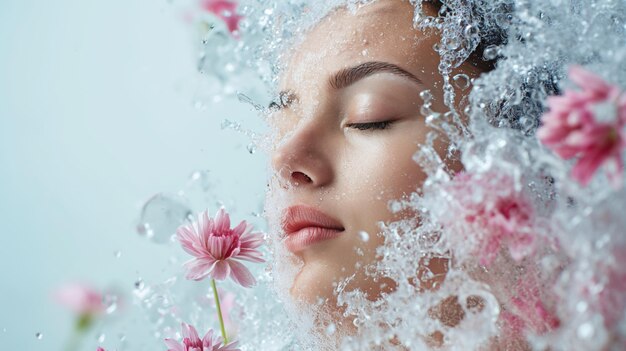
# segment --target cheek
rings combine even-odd
[[[417,190],[425,179],[425,175],[418,164],[413,160],[413,156],[417,150],[419,141],[424,140],[420,132],[409,133],[403,130],[390,132],[388,136],[373,141],[368,145],[357,151],[352,158],[359,161],[352,163],[352,170],[345,172],[352,175],[351,186],[355,197],[361,201],[381,203],[386,207],[388,201],[407,195]],[[402,125],[397,128],[416,128],[416,126],[410,126]]]

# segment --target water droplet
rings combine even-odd
[[[37,332],[35,335],[35,337],[39,340],[41,340],[43,338],[43,334],[41,332]]]
[[[105,341],[106,337],[106,335],[104,333],[100,333],[97,338],[97,340],[99,343],[103,343]]]
[[[430,91],[431,90],[424,90],[419,93],[420,97],[424,102],[428,102],[428,101],[432,100],[432,95]]]
[[[467,89],[470,85],[470,77],[465,74],[458,74],[453,77],[454,85],[458,88],[462,90],[463,90]]]
[[[255,143],[252,142],[248,144],[246,148],[247,148],[247,149],[250,154],[254,154],[256,151],[256,147]]]
[[[325,332],[326,332],[327,335],[333,335],[336,331],[336,325],[333,323],[332,323],[328,325]]]
[[[254,102],[253,99],[246,95],[240,92],[237,92],[236,95],[239,101],[251,105],[255,110],[259,111],[263,111],[264,109],[261,105]],[[222,129],[224,129],[223,126]]]
[[[120,258],[122,253],[120,250],[118,250],[114,252],[115,259],[116,258]]]
[[[360,238],[363,242],[365,242],[369,241],[369,234],[367,232],[363,231],[359,231],[358,234]]]
[[[179,226],[188,222],[188,218],[192,217],[192,212],[186,204],[185,199],[178,195],[173,195],[160,193],[149,199],[143,206],[139,223],[137,227],[137,232],[157,243],[163,243],[168,242],[172,234],[174,234]]]
[[[221,129],[224,129],[233,127],[234,123],[226,119],[222,121],[221,125]]]
[[[455,37],[450,37],[446,45],[446,48],[450,50],[454,50],[458,48],[460,45],[460,41],[459,39]]]
[[[135,281],[134,285],[136,290],[142,290],[145,286],[145,285],[144,281],[140,278],[139,279]]]
[[[588,322],[583,324],[578,327],[577,332],[578,336],[582,339],[589,339],[594,335],[595,331],[594,326],[590,323]]]
[[[390,201],[389,207],[392,212],[392,213],[396,213],[402,210],[402,204],[398,201],[392,201],[391,203]]]
[[[473,36],[479,35],[478,34],[478,27],[477,27],[473,25],[469,25],[465,27],[464,31],[464,35],[469,38]]]
[[[118,305],[118,296],[114,294],[105,294],[102,299],[102,302],[105,307],[105,311],[108,315],[112,313],[117,309]]]
[[[483,52],[483,58],[486,60],[492,60],[496,58],[498,54],[498,47],[494,45],[489,45]]]

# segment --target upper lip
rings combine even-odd
[[[283,213],[282,227],[287,236],[307,227],[319,227],[343,231],[345,229],[339,221],[312,207],[303,205],[299,205],[295,206],[292,206],[286,209]]]

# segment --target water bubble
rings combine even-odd
[[[470,85],[470,77],[465,74],[458,74],[453,77],[453,81],[455,86],[456,87],[462,90],[463,90],[467,89]]]
[[[185,199],[178,195],[174,195],[159,193],[148,200],[143,206],[139,223],[137,227],[137,232],[141,235],[146,237],[157,243],[164,243],[169,241],[172,234],[174,234],[179,226],[188,222],[188,219],[193,215],[186,203]]]
[[[118,250],[114,252],[114,257],[116,258],[120,258],[122,254],[123,253],[119,250]]]
[[[358,234],[361,240],[361,241],[365,242],[369,241],[369,234],[365,231],[359,231]]]
[[[97,336],[97,340],[99,343],[103,343],[105,341],[106,337],[107,336],[103,333],[101,333]]]
[[[469,38],[478,35],[479,30],[477,26],[471,25],[469,25],[465,27],[464,31],[464,35]]]
[[[256,144],[252,142],[246,146],[247,151],[251,154],[254,154],[256,151]]]
[[[35,335],[35,337],[39,340],[41,340],[43,338],[43,334],[41,332],[37,332]]]
[[[455,37],[452,37],[448,39],[446,46],[446,48],[450,50],[454,50],[458,48],[460,45],[460,41],[459,39]]]
[[[389,207],[392,212],[392,213],[396,213],[402,210],[403,205],[402,204],[400,201],[392,201],[389,203]]]
[[[117,310],[118,304],[118,296],[114,294],[105,294],[102,299],[102,302],[105,307],[105,313],[110,314]]]
[[[592,337],[594,335],[595,331],[594,327],[591,323],[587,322],[579,326],[577,330],[577,335],[582,339],[588,339]]]
[[[494,45],[491,45],[484,49],[483,54],[483,58],[486,60],[492,60],[496,58],[498,54],[498,47]]]

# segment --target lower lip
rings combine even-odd
[[[299,252],[316,243],[326,240],[332,239],[337,237],[343,233],[343,230],[334,229],[319,227],[306,227],[288,235],[284,242],[288,250],[295,253]]]

